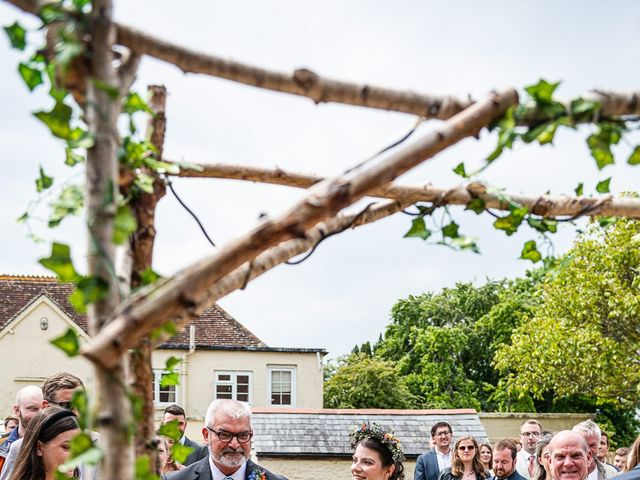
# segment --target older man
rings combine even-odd
[[[213,401],[208,407],[202,432],[204,438],[210,454],[206,457],[179,471],[173,472],[164,477],[168,480],[247,480],[251,479],[286,480],[286,478],[272,473],[250,461],[251,443],[253,433],[251,425],[251,410],[247,404],[233,400],[219,399]]]
[[[431,442],[434,448],[418,457],[415,468],[414,475],[414,480],[437,480],[441,471],[451,466],[451,453],[452,431],[451,425],[446,422],[438,422],[431,427]]]
[[[16,396],[16,403],[13,407],[14,414],[19,419],[18,427],[14,429],[4,442],[0,446],[0,472],[3,468],[12,444],[23,437],[26,427],[31,419],[43,408],[43,394],[41,388],[33,385],[29,385],[19,390]]]
[[[552,439],[549,444],[550,466],[552,476],[554,480],[586,480],[588,473],[588,466],[592,461],[593,455],[584,439],[581,435],[571,431],[566,430],[557,433]]]
[[[521,424],[520,435],[520,440],[522,444],[522,449],[518,452],[516,466],[518,473],[525,478],[529,479],[533,477],[537,463],[535,454],[537,441],[541,438],[542,426],[537,420],[530,419]]]
[[[576,425],[572,429],[573,432],[581,435],[587,444],[591,454],[591,459],[588,469],[589,473],[588,480],[607,480],[618,474],[617,470],[612,465],[604,464],[597,459],[598,451],[600,445],[601,431],[598,425],[591,420],[587,420]]]
[[[500,441],[495,445],[493,453],[493,467],[494,475],[493,480],[525,480],[516,470],[516,461],[517,449],[516,444],[511,440],[505,439]]]

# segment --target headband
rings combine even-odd
[[[55,423],[61,419],[68,417],[74,417],[77,421],[77,416],[73,411],[69,410],[62,410],[55,413],[45,421],[42,425],[40,430],[40,434]]]

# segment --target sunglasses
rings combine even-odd
[[[471,445],[473,446],[460,446],[459,445],[458,450],[465,451],[469,450],[470,451],[475,450],[475,446]]]

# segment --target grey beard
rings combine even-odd
[[[232,468],[238,468],[244,464],[247,459],[243,450],[227,450],[226,452],[224,449],[222,453],[213,457],[216,462],[227,467]],[[230,453],[242,454],[242,456],[236,459],[230,455],[225,455]]]

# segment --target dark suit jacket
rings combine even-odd
[[[438,480],[439,474],[440,473],[438,465],[436,450],[431,450],[419,456],[416,462],[414,474],[414,480]]]
[[[629,470],[629,471],[616,476],[615,477],[616,480],[640,480],[640,464]]]
[[[208,452],[208,448],[204,445],[198,443],[192,440],[185,436],[185,446],[195,449],[188,456],[183,464],[184,466],[188,466],[207,456]]]
[[[505,480],[526,480],[525,477],[524,477],[517,472],[517,470],[514,470],[512,474],[504,479]],[[498,480],[498,478],[499,477],[495,476],[490,479],[492,480]]]
[[[162,477],[165,480],[212,480],[211,470],[209,466],[208,456],[181,470],[170,473]],[[265,473],[267,480],[287,480],[285,477],[274,474],[248,460],[246,469],[245,480],[249,480],[253,472],[257,469]]]

